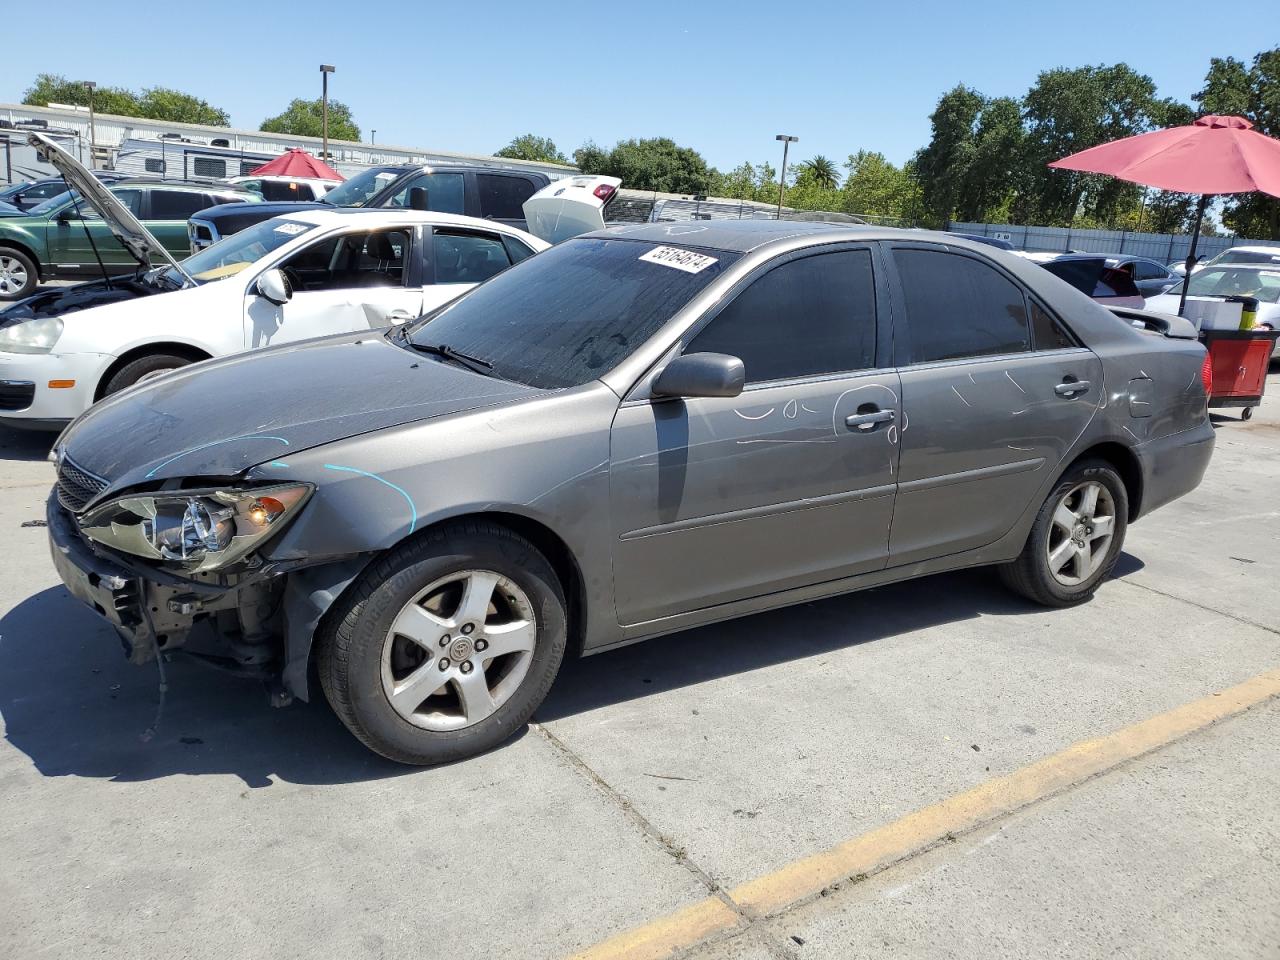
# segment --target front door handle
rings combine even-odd
[[[1090,387],[1090,381],[1065,381],[1055,386],[1054,391],[1058,396],[1067,397],[1071,397],[1079,393],[1087,392]]]
[[[851,415],[846,417],[845,422],[847,427],[865,432],[873,431],[878,424],[894,421],[896,415],[894,409],[885,409],[871,412]]]

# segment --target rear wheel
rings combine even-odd
[[[555,570],[531,543],[503,527],[482,523],[448,525],[399,547],[374,564],[340,600],[317,635],[317,659],[322,687],[341,721],[368,747],[390,759],[409,764],[434,764],[463,758],[497,746],[523,726],[546,695],[562,661],[566,638],[565,604]]]
[[[1084,461],[1067,471],[1043,504],[1019,558],[999,568],[1003,581],[1010,589],[1045,606],[1062,607],[1080,603],[1090,598],[1112,569],[1121,550],[1127,526],[1128,504],[1124,482],[1110,465],[1100,461]]]
[[[144,356],[129,362],[112,375],[104,389],[103,396],[107,396],[190,364],[192,359],[174,354],[158,353]]]
[[[39,281],[38,267],[25,253],[10,247],[0,247],[0,301],[17,300],[28,296],[34,293]]]

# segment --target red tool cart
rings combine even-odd
[[[1251,418],[1254,407],[1260,404],[1265,390],[1266,378],[1273,349],[1280,332],[1266,329],[1236,330],[1210,330],[1201,330],[1200,339],[1207,349],[1212,372],[1209,407],[1243,407],[1241,418],[1246,421]]]

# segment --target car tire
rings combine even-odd
[[[190,358],[173,354],[157,353],[143,356],[127,363],[111,376],[102,392],[104,397],[121,391],[136,384],[186,366],[193,362]]]
[[[1126,487],[1117,472],[1105,461],[1089,460],[1074,464],[1055,485],[1039,511],[1019,558],[998,568],[1004,584],[1018,594],[1048,607],[1067,607],[1087,601],[1110,574],[1121,551],[1127,527],[1128,503]]]
[[[347,728],[370,749],[395,762],[429,766],[466,758],[498,746],[522,728],[545,697],[559,669],[567,642],[566,608],[562,586],[551,564],[529,541],[505,527],[484,521],[441,525],[397,547],[370,565],[329,611],[316,634],[316,663],[324,695]]]
[[[11,301],[25,298],[33,294],[39,283],[39,273],[37,265],[23,251],[10,247],[0,247],[0,301]]]

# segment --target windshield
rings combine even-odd
[[[402,167],[385,166],[371,168],[347,180],[329,192],[322,198],[322,202],[345,207],[360,207],[404,172]]]
[[[276,249],[297,237],[316,228],[314,225],[284,218],[275,218],[254,225],[219,241],[183,261],[181,266],[198,282],[203,283],[233,276]],[[166,279],[179,286],[182,282],[181,273],[171,267],[162,275]]]
[[[1217,265],[1250,263],[1251,264],[1275,264],[1280,265],[1280,247],[1270,252],[1230,249],[1225,251],[1206,263],[1205,267]]]
[[[30,208],[27,213],[33,216],[46,216],[78,196],[74,191],[68,191],[53,196]]]
[[[691,250],[628,240],[573,239],[530,258],[492,278],[410,329],[409,340],[418,345],[444,345],[492,364],[492,375],[538,388],[557,389],[580,385],[602,376],[631,354],[692,298],[738,259],[738,254],[715,250]]]
[[[1246,268],[1210,267],[1193,273],[1189,290],[1189,296],[1229,297],[1234,296],[1251,297],[1263,302],[1274,303],[1280,302],[1280,270],[1263,270]],[[1166,291],[1167,296],[1181,296],[1183,283],[1181,282]]]

